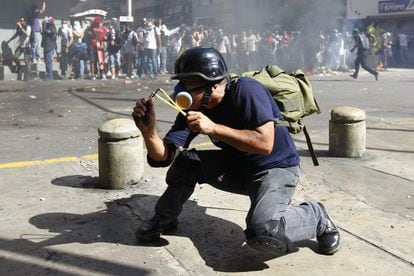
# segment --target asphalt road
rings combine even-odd
[[[161,76],[157,81],[143,80],[126,82],[122,80],[92,81],[61,81],[43,82],[39,81],[23,82],[14,81],[3,82],[0,91],[0,127],[2,135],[2,147],[0,157],[0,163],[55,158],[66,156],[76,156],[97,153],[97,130],[102,123],[113,118],[129,117],[136,99],[147,96],[158,87],[171,91],[174,84],[167,76]],[[413,122],[414,112],[412,108],[414,100],[413,90],[414,70],[391,69],[381,74],[378,82],[374,81],[372,76],[363,71],[358,80],[353,80],[346,74],[324,76],[318,75],[311,77],[315,95],[322,110],[321,114],[306,118],[305,122],[312,132],[327,130],[331,109],[336,106],[353,106],[363,109],[367,114],[367,123],[368,129],[382,123],[395,130],[398,138],[398,132],[410,132],[414,127]],[[157,108],[160,132],[165,132],[174,120],[175,111],[158,101]],[[402,140],[397,150],[408,151],[413,150],[409,143],[407,148]]]
[[[126,84],[124,80],[90,81],[61,81],[43,82],[39,81],[23,82],[3,82],[0,89],[0,127],[2,135],[0,163],[83,155],[97,153],[98,127],[106,121],[115,118],[129,117],[136,99],[147,96],[158,87],[171,91],[174,83],[165,75],[154,81],[146,80],[133,81]],[[336,106],[350,105],[363,109],[367,114],[368,129],[371,124],[384,123],[390,124],[397,130],[410,131],[414,128],[413,119],[414,112],[412,108],[414,100],[413,88],[414,70],[404,70],[390,69],[390,72],[381,73],[379,81],[375,82],[372,77],[362,72],[359,80],[353,80],[345,74],[311,77],[315,95],[322,110],[321,114],[306,118],[306,123],[311,131],[327,130],[331,109]],[[175,118],[175,111],[158,101],[157,108],[160,132],[165,132]],[[404,147],[404,141],[400,141],[401,150],[411,150],[413,147]]]
[[[156,80],[134,80],[76,81],[72,80],[43,82],[39,81],[22,82],[16,81],[3,82],[0,91],[0,129],[2,135],[0,153],[0,164],[5,164],[24,161],[47,160],[65,157],[76,157],[97,154],[98,127],[108,120],[118,118],[129,118],[135,102],[138,98],[147,97],[151,92],[160,87],[171,92],[175,82],[170,80],[168,76],[161,76]],[[413,133],[414,129],[413,90],[414,70],[404,69],[391,69],[387,72],[381,73],[378,82],[364,70],[356,81],[344,73],[325,75],[315,75],[310,77],[316,98],[322,110],[321,114],[308,117],[305,121],[319,155],[326,156],[328,143],[328,127],[331,108],[338,106],[353,106],[364,110],[367,115],[367,148],[382,157],[389,157],[378,163],[378,157],[367,153],[362,160],[380,170],[403,180],[413,181],[414,177],[413,166],[408,165],[413,162],[414,144]],[[162,134],[166,132],[174,120],[176,111],[157,100],[158,128]],[[306,148],[303,135],[299,134],[294,137],[300,150]],[[198,143],[208,142],[208,137],[200,137]],[[372,193],[367,190],[363,193],[372,198]],[[301,154],[306,156],[308,151],[302,150]],[[414,217],[414,209],[409,212]],[[403,193],[408,192],[402,188]]]

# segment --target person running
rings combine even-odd
[[[378,80],[378,77],[379,73],[373,69],[370,68],[367,64],[367,59],[369,47],[369,41],[365,34],[364,33],[360,33],[359,29],[355,28],[354,28],[352,33],[353,35],[353,46],[350,51],[353,52],[357,49],[357,52],[355,62],[355,69],[354,73],[350,75],[352,78],[357,79],[358,77],[360,65],[363,68],[375,77],[375,80]]]

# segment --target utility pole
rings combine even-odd
[[[127,0],[127,15],[125,16],[120,16],[120,22],[123,23],[130,22],[131,24],[134,20],[133,21],[132,10],[132,0]]]
[[[128,17],[132,17],[132,0],[127,0],[127,15]]]

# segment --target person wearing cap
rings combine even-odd
[[[43,48],[43,52],[45,64],[46,69],[45,80],[53,80],[53,57],[57,47],[56,36],[57,38],[57,31],[56,27],[54,23],[55,19],[51,16],[46,16],[44,20],[45,24],[42,33],[42,41],[41,45]]]
[[[367,64],[368,49],[365,48],[362,40],[364,35],[367,40],[365,34],[361,34],[358,28],[354,28],[352,32],[353,38],[353,45],[351,49],[350,48],[350,52],[355,52],[353,51],[357,50],[356,58],[354,62],[355,69],[354,73],[350,75],[352,78],[356,79],[358,78],[359,70],[360,66],[371,74],[375,77],[375,80],[378,80],[378,77],[379,73],[373,69],[370,68]]]
[[[143,137],[147,148],[147,161],[151,167],[163,167],[170,166],[166,175],[167,188],[155,205],[155,213],[151,220],[144,222],[135,233],[139,243],[152,242],[160,238],[161,234],[174,232],[178,225],[178,217],[183,209],[183,205],[193,193],[196,184],[206,183],[225,191],[249,196],[251,203],[246,219],[245,233],[247,244],[257,250],[279,256],[294,250],[293,242],[315,238],[319,241],[319,253],[330,255],[338,251],[341,243],[339,231],[329,216],[323,204],[312,201],[304,202],[298,206],[289,206],[299,179],[299,157],[292,139],[286,127],[273,122],[275,118],[284,119],[269,91],[259,82],[251,78],[241,77],[235,82],[230,82],[226,64],[220,53],[215,48],[195,47],[184,51],[176,60],[174,74],[172,78],[179,81],[174,90],[176,94],[182,94],[184,90],[192,97],[191,106],[186,109],[186,115],[178,114],[173,125],[164,138],[160,137],[157,129],[154,99],[147,100],[143,98],[137,101],[132,113],[133,118]],[[199,134],[208,136],[218,149],[212,150],[189,149],[190,142]]]

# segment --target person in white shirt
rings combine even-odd
[[[159,35],[159,32],[157,32],[154,24],[154,20],[153,19],[149,19],[146,25],[146,26],[144,34],[144,38],[145,44],[144,49],[146,60],[146,66],[147,70],[146,70],[148,74],[151,79],[155,79],[156,77],[158,68],[157,63],[156,56],[157,48],[156,35]]]
[[[63,19],[61,28],[59,28],[58,34],[60,37],[61,42],[60,61],[61,78],[66,78],[67,73],[68,69],[69,59],[69,47],[71,44],[73,40],[73,34],[72,30],[68,25],[68,21]]]
[[[222,29],[219,29],[218,32],[217,39],[217,43],[216,48],[220,53],[223,57],[226,62],[226,64],[231,64],[231,46],[230,41],[227,35],[225,35]]]
[[[258,40],[255,34],[250,30],[249,30],[247,35],[246,38],[246,44],[247,52],[249,63],[248,68],[249,66],[249,70],[254,70],[257,64],[257,49],[256,44]]]

